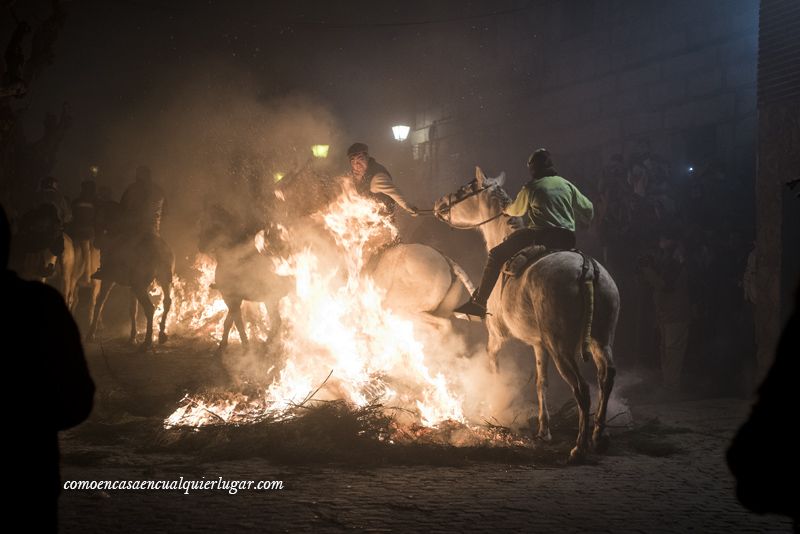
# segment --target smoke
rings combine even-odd
[[[525,392],[531,369],[526,369],[525,362],[512,358],[505,358],[497,374],[491,369],[488,356],[482,343],[472,343],[463,333],[449,325],[443,327],[419,319],[414,320],[415,332],[423,342],[431,369],[434,373],[443,373],[455,395],[461,400],[465,418],[473,424],[490,423],[517,429],[527,426],[529,417],[533,414],[531,399]]]
[[[341,145],[342,134],[333,115],[322,101],[310,96],[297,94],[280,98],[265,99],[260,96],[260,87],[245,74],[220,63],[212,62],[202,69],[195,69],[186,77],[168,77],[155,84],[152,95],[147,95],[131,109],[127,117],[108,127],[100,184],[114,186],[115,198],[131,180],[138,164],[151,167],[154,180],[162,186],[167,196],[163,236],[177,253],[178,260],[192,258],[195,249],[196,223],[203,207],[217,204],[238,215],[249,225],[261,224],[266,217],[266,207],[272,199],[276,175],[290,173],[306,165],[312,159],[311,146],[315,144]],[[326,162],[314,162],[315,166],[326,169]]]

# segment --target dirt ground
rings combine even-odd
[[[568,410],[554,417],[554,442],[516,447],[451,447],[430,443],[396,447],[356,437],[346,418],[313,427],[286,427],[281,433],[257,428],[192,432],[163,430],[162,422],[185,392],[215,385],[224,388],[229,381],[208,343],[175,339],[154,352],[141,353],[119,340],[89,347],[88,359],[98,388],[94,413],[88,422],[61,435],[62,480],[218,480],[282,480],[283,490],[243,490],[233,495],[221,490],[110,490],[64,490],[60,500],[60,525],[63,532],[316,531],[477,531],[496,530],[551,532],[790,532],[791,524],[783,518],[753,515],[740,506],[734,496],[733,482],[724,462],[724,452],[733,433],[748,412],[748,402],[737,398],[667,403],[630,403],[630,422],[612,425],[609,450],[602,456],[591,456],[584,466],[566,466],[564,460],[575,436]]]

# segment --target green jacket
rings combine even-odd
[[[593,204],[571,183],[562,177],[558,176],[549,176],[530,181],[522,188],[513,203],[505,208],[504,213],[515,218],[525,216],[525,222],[527,226],[532,228],[547,227],[565,228],[575,232],[576,220],[586,225],[593,219]]]

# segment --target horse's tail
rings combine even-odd
[[[595,293],[595,287],[598,281],[599,275],[599,269],[596,261],[582,252],[578,251],[582,258],[581,274],[579,279],[580,291],[582,295],[583,305],[581,339],[581,354],[584,361],[589,361],[592,355],[591,350],[592,329],[594,309]]]
[[[452,272],[460,281],[471,296],[475,292],[475,288],[468,275],[464,269],[458,264],[453,260],[443,253],[442,255],[445,259],[449,265]]]

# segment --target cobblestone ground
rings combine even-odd
[[[60,501],[60,524],[63,532],[242,532],[362,530],[383,532],[499,530],[541,532],[791,532],[791,524],[782,518],[749,514],[736,502],[731,478],[724,463],[724,451],[736,427],[748,413],[747,401],[719,399],[665,404],[633,405],[631,409],[635,423],[657,419],[663,430],[657,446],[638,446],[629,436],[626,450],[612,447],[608,455],[593,459],[587,466],[567,467],[551,462],[504,463],[472,460],[449,465],[397,464],[365,468],[355,464],[285,465],[259,456],[227,461],[185,453],[148,452],[146,440],[154,438],[135,430],[139,416],[122,417],[104,427],[115,439],[75,429],[62,438],[62,478],[66,480],[138,480],[205,479],[283,480],[283,491],[241,491],[234,495],[221,491],[100,491],[64,491]],[[186,348],[149,355],[136,355],[111,347],[103,353],[90,353],[90,365],[100,389],[98,399],[109,398],[125,376],[125,388],[144,413],[170,398],[174,405],[176,384],[180,387],[212,378],[197,373],[200,350]]]

